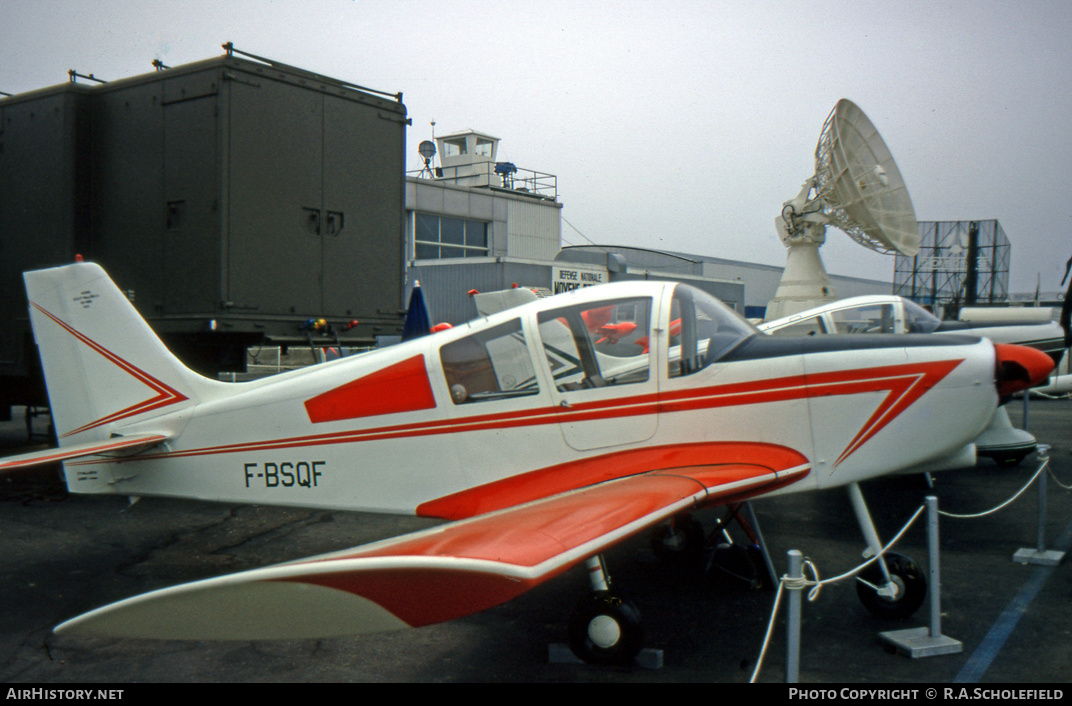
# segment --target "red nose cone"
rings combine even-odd
[[[1025,390],[1046,380],[1055,366],[1053,359],[1044,352],[1025,346],[1009,344],[995,344],[997,359],[997,387],[999,395],[1004,397]]]

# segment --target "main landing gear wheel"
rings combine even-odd
[[[568,628],[569,645],[574,654],[586,663],[604,665],[630,665],[642,647],[643,633],[639,611],[632,603],[609,591],[595,591],[582,598],[576,606]]]
[[[732,544],[722,543],[715,548],[707,563],[706,572],[713,586],[722,589],[758,590],[771,588],[771,580],[767,573],[761,548],[754,545]]]
[[[911,558],[895,553],[889,553],[884,556],[887,569],[895,588],[895,595],[891,596],[880,595],[873,586],[881,587],[885,580],[880,567],[877,562],[870,565],[859,575],[862,580],[855,582],[858,596],[865,608],[876,617],[884,619],[902,619],[910,617],[923,603],[927,594],[927,581],[919,566]]]
[[[691,517],[673,518],[671,523],[658,526],[651,535],[651,548],[657,559],[671,566],[680,566],[698,562],[705,544],[706,538],[702,524]]]

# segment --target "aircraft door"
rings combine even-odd
[[[589,450],[643,441],[654,435],[658,422],[656,403],[657,383],[652,367],[653,356],[649,347],[654,307],[652,297],[635,297],[575,305],[543,312],[538,317],[538,329],[548,372],[553,383],[551,393],[558,415],[561,432],[567,444],[576,450]]]

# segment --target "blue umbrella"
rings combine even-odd
[[[431,332],[430,316],[423,296],[419,281],[415,281],[411,294],[407,311],[404,322],[401,340],[405,341],[421,337]]]

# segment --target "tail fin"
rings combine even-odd
[[[31,321],[43,365],[54,424],[62,446],[106,439],[131,423],[170,413],[194,404],[224,385],[192,372],[170,352],[100,266],[90,263],[78,263],[57,268],[28,272],[24,276],[30,307]]]

